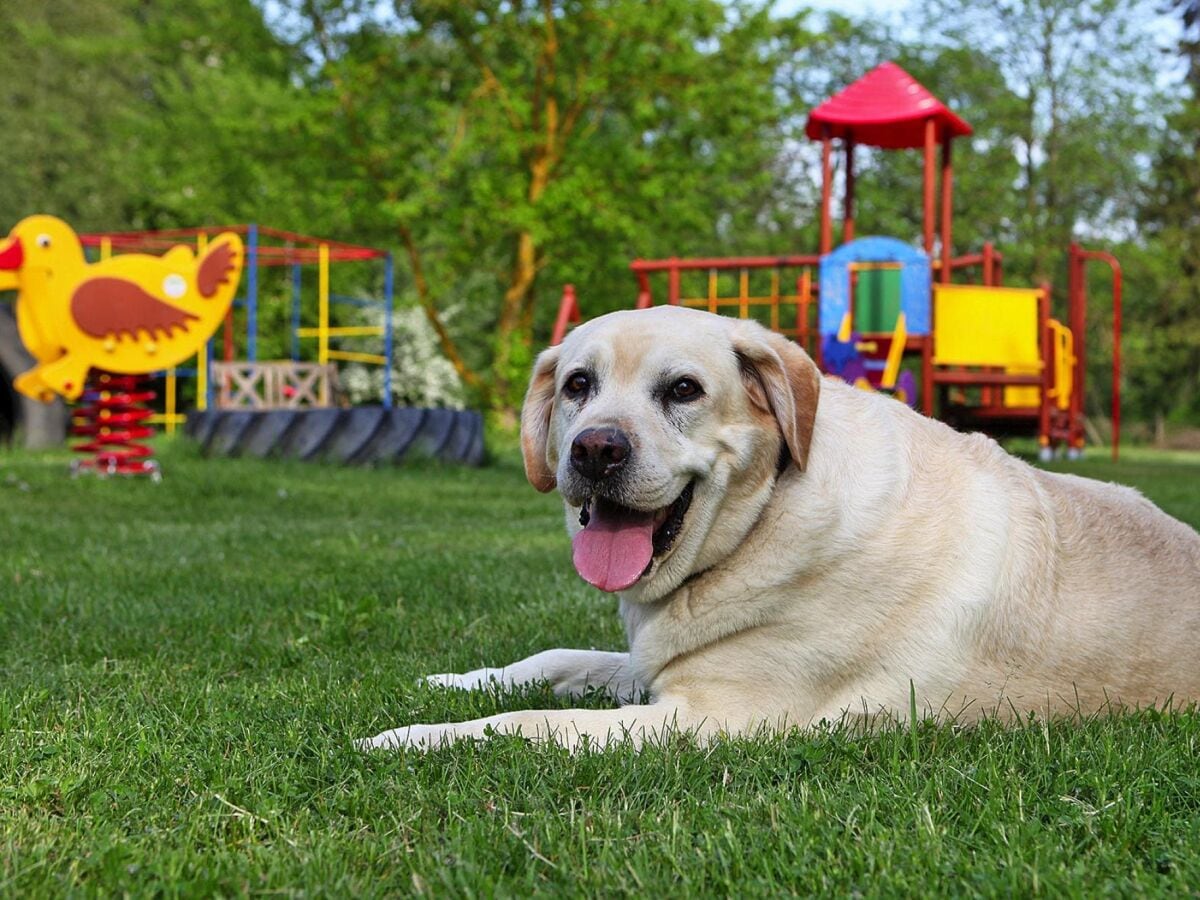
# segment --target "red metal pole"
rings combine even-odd
[[[992,287],[994,274],[994,248],[992,242],[985,242],[983,249],[983,285]]]
[[[953,181],[953,174],[951,150],[953,137],[947,132],[942,148],[942,162],[941,185],[942,196],[941,225],[941,283],[950,283],[951,265]]]
[[[225,362],[232,362],[234,355],[233,338],[233,309],[231,305],[224,319],[223,340],[223,358]]]
[[[639,288],[635,308],[640,309],[648,308],[653,305],[653,301],[652,296],[648,273],[644,271],[635,270],[636,277],[638,281]],[[633,264],[636,265],[638,261]]]
[[[819,254],[824,255],[832,251],[832,230],[831,213],[832,191],[832,164],[831,155],[832,151],[829,125],[822,125],[822,191],[821,214],[819,245]]]
[[[843,243],[848,243],[854,240],[855,231],[854,208],[855,175],[854,170],[854,157],[855,143],[852,136],[848,136],[845,142],[845,187],[843,233]]]
[[[924,249],[926,254],[932,258],[934,238],[935,197],[934,193],[935,169],[934,153],[936,144],[936,124],[932,117],[926,120],[924,154],[923,214],[924,218]]]
[[[565,284],[556,320],[550,341],[551,347],[560,344],[564,338],[570,324],[578,324],[581,320],[580,312],[577,301],[574,284]]]
[[[1085,268],[1078,243],[1070,243],[1068,261],[1068,324],[1073,336],[1073,347],[1076,360],[1072,377],[1072,393],[1069,407],[1072,447],[1078,447],[1082,431],[1082,413],[1085,384],[1086,348],[1085,344],[1086,308],[1086,297]]]
[[[1054,383],[1054,374],[1052,362],[1053,350],[1053,341],[1048,323],[1050,306],[1050,284],[1042,283],[1038,307],[1038,326],[1042,349],[1042,384],[1040,394],[1039,423],[1039,446],[1044,447],[1051,447],[1050,426],[1051,402],[1050,394]]]
[[[678,266],[673,264],[678,262],[672,257],[672,265],[668,272],[668,303],[671,305],[679,305],[680,299],[680,270]]]

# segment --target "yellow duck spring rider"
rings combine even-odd
[[[220,233],[199,256],[186,246],[175,246],[162,256],[126,253],[88,264],[79,238],[67,223],[49,215],[35,215],[20,221],[0,244],[0,290],[17,290],[16,315],[20,337],[38,364],[15,379],[13,387],[30,398],[49,402],[56,394],[72,402],[83,392],[90,368],[130,375],[150,373],[175,366],[197,353],[225,316],[236,292],[245,258],[241,239],[234,233]]]

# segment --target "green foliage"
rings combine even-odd
[[[59,213],[82,228],[165,227],[247,220],[389,248],[396,252],[399,303],[423,309],[473,399],[509,413],[519,400],[529,362],[547,337],[564,282],[576,283],[586,316],[630,305],[636,290],[626,264],[634,257],[805,252],[817,246],[818,148],[801,135],[807,110],[884,59],[895,59],[972,124],[976,134],[955,144],[955,252],[975,250],[990,239],[1003,251],[1010,284],[1052,279],[1065,296],[1064,249],[1072,238],[1119,249],[1127,263],[1128,417],[1196,419],[1196,199],[1195,89],[1164,79],[1151,0],[977,0],[914,5],[911,32],[837,14],[783,13],[768,2],[561,0],[546,3],[326,0],[202,0],[182,6],[162,0],[29,4],[0,0],[6,35],[0,82],[12,87],[0,114],[6,177],[0,180],[0,223],[38,210]],[[862,151],[858,167],[858,231],[920,240],[921,154]],[[1105,280],[1096,276],[1089,338],[1093,413],[1106,408]],[[287,284],[263,275],[264,350],[286,351]],[[1195,3],[1179,0],[1173,6],[1190,26],[1179,51],[1195,72]],[[377,272],[337,271],[345,293],[377,292]]]
[[[1187,65],[1185,84],[1188,93],[1182,105],[1167,120],[1168,128],[1154,161],[1153,178],[1148,186],[1139,211],[1140,223],[1147,241],[1142,263],[1153,270],[1146,283],[1155,285],[1155,291],[1133,306],[1139,327],[1134,335],[1134,357],[1131,362],[1137,372],[1138,408],[1183,422],[1200,421],[1200,186],[1200,39],[1200,8],[1194,3],[1178,2],[1186,29],[1179,50]]]
[[[1191,712],[964,730],[930,724],[861,738],[839,730],[723,742],[705,750],[683,744],[575,756],[510,739],[416,755],[360,755],[349,741],[412,720],[441,721],[564,703],[541,687],[513,693],[436,691],[416,684],[420,675],[508,661],[549,646],[620,647],[623,636],[613,603],[574,576],[559,501],[529,489],[513,453],[486,470],[411,468],[368,471],[243,460],[201,460],[185,445],[166,444],[164,482],[69,480],[66,455],[0,454],[0,502],[7,526],[0,561],[0,884],[12,896],[274,894],[393,896],[424,890],[439,895],[844,895],[949,894],[977,896],[1185,894],[1200,880],[1197,747],[1200,717]],[[1176,515],[1200,524],[1200,461],[1144,456],[1117,466],[1098,462],[1068,469],[1135,484]]]

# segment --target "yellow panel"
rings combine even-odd
[[[1026,367],[1038,371],[1041,365],[1038,331],[1038,307],[1040,291],[1033,289],[948,285],[936,285],[934,289],[935,314],[934,363],[940,365]]]
[[[1003,393],[1003,406],[1010,408],[1017,408],[1038,407],[1041,402],[1041,388],[1034,386],[1005,386]],[[1038,375],[1041,367],[1017,367],[1008,367],[1004,370],[1007,374],[1024,375]]]

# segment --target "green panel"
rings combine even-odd
[[[890,333],[894,330],[901,308],[901,269],[861,269],[857,274],[854,302],[854,330],[860,333],[884,332]]]

